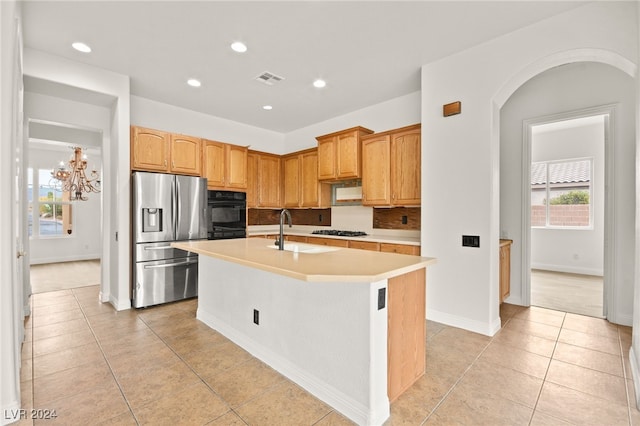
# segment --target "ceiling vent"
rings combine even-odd
[[[276,75],[272,73],[266,71],[256,77],[255,80],[271,86],[284,80],[284,78]]]

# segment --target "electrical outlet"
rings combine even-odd
[[[323,217],[322,214],[319,214],[318,219],[319,222],[322,222]]]
[[[384,309],[386,305],[386,288],[381,288],[379,289],[378,290],[378,302],[377,307],[378,305],[378,310]]]
[[[479,236],[471,235],[463,235],[462,238],[462,246],[465,247],[480,247],[480,240]]]
[[[401,219],[402,224],[407,224],[408,222],[408,217],[405,215],[403,215]]]
[[[254,309],[253,312],[253,323],[257,325],[259,325],[259,311],[256,309]]]

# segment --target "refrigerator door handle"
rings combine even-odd
[[[196,260],[189,260],[191,261],[186,261],[175,263],[156,265],[146,265],[145,264],[144,269],[151,269],[168,268],[172,267],[188,265],[192,264],[196,264],[199,262]]]
[[[175,205],[175,210],[176,210],[174,227],[175,231],[176,239],[180,239],[179,236],[181,220],[181,205],[182,201],[181,198],[181,194],[180,181],[178,177],[175,177],[175,191],[174,195]]]

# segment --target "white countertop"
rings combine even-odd
[[[365,236],[351,237],[317,234],[312,234],[312,231],[295,229],[291,230],[285,227],[284,235],[295,235],[311,237],[330,238],[349,240],[360,241],[378,242],[409,245],[420,246],[420,237],[389,235],[380,235],[370,234]],[[248,229],[248,236],[274,235],[279,233],[279,229],[277,226],[272,229],[262,229],[256,230]]]
[[[238,239],[182,242],[170,244],[174,247],[204,255],[240,264],[310,282],[374,282],[405,274],[423,268],[436,262],[435,258],[335,247],[333,251],[321,253],[297,253],[269,248],[274,242],[266,239],[247,238]]]

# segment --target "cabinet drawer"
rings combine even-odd
[[[288,235],[286,236],[285,237],[285,241],[300,242],[306,243],[307,242],[307,238],[306,236],[294,235]]]
[[[307,240],[308,243],[313,244],[331,246],[341,247],[348,248],[349,246],[349,241],[347,240],[336,239],[328,238],[312,237],[308,237]]]
[[[380,245],[378,242],[356,241],[350,240],[349,243],[349,248],[360,249],[364,250],[379,251],[380,249]]]
[[[400,244],[384,243],[380,243],[380,252],[389,252],[403,254],[413,255],[420,256],[420,247],[418,246]]]

